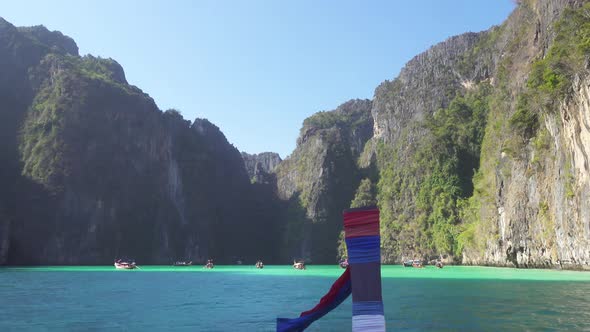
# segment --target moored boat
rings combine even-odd
[[[415,261],[411,260],[407,260],[409,261],[404,261],[403,264],[404,267],[411,267],[413,266],[413,262]]]
[[[208,269],[212,269],[214,268],[214,264],[212,259],[208,259],[206,264],[202,267]]]
[[[300,270],[305,270],[306,268],[305,263],[303,261],[299,262],[294,261],[293,264],[293,268]]]
[[[138,267],[137,266],[134,260],[127,260],[117,259],[116,261],[115,259],[114,265],[116,269],[135,269]]]
[[[174,262],[173,266],[182,267],[188,266],[192,266],[193,265],[192,261],[178,261]]]

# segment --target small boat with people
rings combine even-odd
[[[134,269],[138,268],[135,261],[133,260],[125,259],[117,259],[114,261],[114,265],[116,269]]]
[[[406,267],[422,268],[423,266],[423,262],[420,260],[415,259],[413,260],[407,260],[403,262],[403,266]]]
[[[422,268],[424,267],[422,261],[420,260],[414,260],[412,264],[413,267],[416,268]]]
[[[305,263],[302,261],[294,261],[293,264],[293,268],[300,270],[305,270],[306,268]]]
[[[208,269],[212,269],[214,268],[214,264],[212,259],[208,259],[206,264],[202,267]]]
[[[183,267],[192,266],[193,264],[193,262],[191,261],[177,261],[173,263],[173,266],[178,267]]]
[[[259,269],[263,269],[264,267],[264,263],[260,260],[258,260],[255,265],[256,268]]]

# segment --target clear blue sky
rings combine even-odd
[[[404,64],[414,56],[450,36],[469,31],[480,31],[503,22],[514,7],[512,0],[349,1],[345,0],[250,1],[150,1],[128,0],[72,1],[54,0],[14,0],[0,2],[0,15],[17,26],[44,25],[51,30],[58,30],[75,39],[82,54],[113,58],[123,66],[129,82],[141,88],[153,98],[161,109],[178,108],[186,119],[206,118],[220,127],[230,142],[242,151],[252,153],[275,151],[284,157],[292,152],[303,119],[318,111],[333,109],[351,98],[372,98],[374,90],[381,81],[395,78]]]

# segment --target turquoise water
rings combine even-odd
[[[109,267],[68,267],[0,268],[0,331],[45,330],[73,331],[104,330],[154,331],[167,330],[208,331],[273,331],[276,316],[293,317],[314,306],[343,270],[336,266],[310,266],[302,272],[285,266],[267,266],[262,271],[249,266],[219,266],[212,270],[205,270],[200,267],[175,267],[152,266],[130,271]],[[472,331],[573,330],[590,330],[590,273],[585,272],[467,267],[446,267],[441,270],[430,267],[419,269],[385,265],[382,269],[385,312],[389,330],[415,331],[426,330]],[[351,331],[351,299],[309,327],[309,331]]]

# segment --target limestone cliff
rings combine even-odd
[[[468,244],[463,253],[463,263],[526,267],[539,267],[590,268],[590,201],[588,197],[589,112],[588,105],[588,60],[590,53],[581,44],[580,40],[590,19],[588,5],[578,1],[533,1],[522,3],[509,20],[521,22],[512,26],[518,34],[519,48],[505,49],[505,59],[498,68],[498,94],[503,100],[492,114],[496,118],[495,127],[488,126],[482,156],[482,170],[474,182],[478,189],[473,197],[475,221],[467,232]],[[511,76],[502,76],[503,71],[511,71]]]
[[[350,100],[332,111],[316,113],[304,121],[294,152],[282,162],[277,154],[241,155],[208,120],[185,121],[177,111],[160,112],[150,97],[126,81],[123,69],[115,60],[79,56],[77,46],[70,38],[42,27],[18,28],[0,19],[0,158],[0,227],[0,262],[57,264],[104,263],[119,255],[133,255],[145,262],[165,262],[182,257],[198,260],[210,256],[228,262],[241,258],[287,261],[298,257],[317,263],[336,262],[342,209],[377,202],[381,212],[382,262],[396,263],[407,258],[442,258],[455,263],[525,267],[590,268],[590,28],[590,2],[578,0],[522,0],[504,23],[485,31],[451,37],[410,60],[395,79],[379,84],[372,100]]]
[[[376,169],[378,174],[374,179],[377,185],[377,196],[382,218],[383,261],[388,263],[399,262],[407,258],[425,257],[442,255],[452,257],[457,250],[454,244],[455,228],[460,222],[457,202],[471,195],[473,173],[479,166],[479,151],[485,125],[488,97],[499,55],[495,51],[497,45],[505,42],[501,33],[502,27],[493,27],[489,30],[477,33],[468,33],[447,39],[415,57],[403,67],[398,77],[391,81],[385,81],[376,88],[371,111],[374,121],[374,135],[366,146],[359,160],[361,166]]]
[[[525,267],[534,266],[588,268],[588,233],[587,166],[587,122],[588,50],[579,39],[586,33],[578,29],[590,20],[582,1],[523,1],[502,25],[481,33],[453,37],[411,60],[394,81],[384,83],[376,90],[373,111],[375,136],[363,154],[363,163],[367,164],[373,155],[379,170],[378,199],[382,211],[383,261],[394,262],[413,257],[444,256],[457,262]],[[453,114],[461,114],[462,121],[471,122],[478,108],[488,115],[466,127],[452,125]],[[451,134],[466,129],[477,129],[466,136]]]
[[[179,259],[191,259],[197,262],[211,257],[220,262],[231,262],[241,258],[253,260],[274,249],[273,234],[257,231],[266,228],[272,230],[275,222],[271,207],[264,216],[255,208],[257,188],[252,186],[239,151],[229,143],[217,127],[206,120],[185,121],[176,110],[160,111],[152,99],[138,88],[127,83],[123,69],[116,61],[89,56],[79,57],[73,39],[43,27],[17,28],[0,19],[0,134],[0,157],[4,162],[0,166],[0,262],[11,264],[108,264],[117,256],[133,256],[142,264],[166,264]]]
[[[270,152],[266,152],[258,154],[249,154],[245,152],[242,152],[242,157],[244,160],[245,166],[251,181],[261,183],[269,183],[273,181],[271,173],[273,173],[282,160],[277,153]]]
[[[344,172],[337,175],[326,171],[322,163],[329,158],[329,147],[340,145],[350,150],[350,157],[333,160],[334,169],[345,169],[355,188],[361,176],[366,189],[376,184],[377,201],[381,209],[383,262],[392,263],[408,258],[425,258],[442,257],[455,263],[580,268],[588,268],[590,222],[588,218],[588,67],[590,51],[585,42],[586,27],[590,19],[585,1],[541,0],[522,2],[502,25],[477,33],[468,33],[448,39],[412,59],[394,80],[384,82],[376,89],[370,112],[373,129],[369,140],[365,136],[356,143],[342,139],[325,139],[333,128],[329,125],[314,127],[310,123],[332,122],[338,111],[313,116],[304,123],[295,152],[277,169],[278,189],[281,198],[297,202],[290,215],[301,223],[285,220],[289,234],[295,234],[290,240],[301,245],[299,255],[303,257],[313,256],[318,249],[313,239],[313,228],[344,205],[327,199],[338,196],[324,184],[333,178],[344,178]],[[340,121],[339,137],[347,137],[340,129],[353,127],[352,122]],[[323,240],[333,243],[336,224],[334,220],[330,237],[322,233]],[[338,200],[351,201],[352,188]]]
[[[282,219],[285,224],[283,256],[287,258],[301,258],[316,262],[331,262],[337,259],[336,247],[339,233],[342,226],[341,211],[349,206],[361,176],[361,173],[355,164],[361,149],[372,134],[372,118],[370,112],[371,104],[370,100],[352,100],[343,104],[333,111],[320,112],[305,120],[298,139],[295,151],[276,168],[278,196],[289,203]]]

